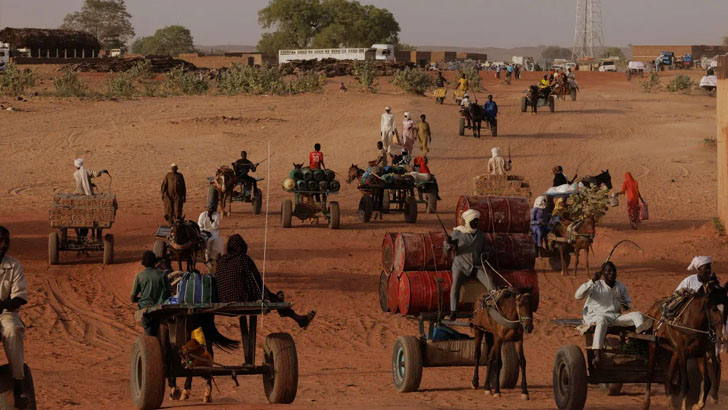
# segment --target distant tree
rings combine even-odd
[[[548,46],[542,50],[541,55],[544,60],[549,63],[556,59],[567,59],[571,58],[572,51],[566,48],[561,47],[557,46]]]
[[[268,6],[258,12],[259,23],[263,28],[271,31],[263,33],[257,47],[260,52],[275,53],[282,48],[300,48],[315,47],[319,48],[338,47],[368,47],[376,43],[398,44],[400,27],[390,11],[369,5],[362,5],[356,0],[270,0]]]
[[[416,46],[404,43],[398,43],[394,45],[395,49],[395,50],[412,51],[416,51],[417,49],[417,47]]]
[[[60,28],[67,29],[87,31],[96,36],[104,49],[122,48],[135,34],[131,21],[131,15],[127,12],[124,0],[85,0],[81,10],[66,15]]]
[[[194,52],[193,38],[189,29],[179,25],[172,25],[157,30],[154,35],[145,37],[138,38],[132,45],[132,52],[140,54],[169,55],[176,55],[182,53]]]
[[[618,47],[606,47],[603,52],[602,55],[604,57],[619,57],[620,61],[624,61],[626,58],[622,50]]]

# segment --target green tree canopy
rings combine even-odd
[[[189,29],[179,25],[172,25],[157,30],[154,35],[138,38],[132,45],[132,52],[147,55],[151,54],[156,55],[176,55],[182,53],[194,52],[193,38]]]
[[[131,15],[127,12],[124,0],[85,0],[81,10],[66,15],[61,28],[67,29],[87,31],[96,36],[104,49],[120,48],[124,46],[135,34],[131,21]]]
[[[340,47],[368,47],[376,43],[397,44],[399,39],[400,28],[392,13],[385,9],[361,4],[354,0],[271,0],[266,8],[259,11],[259,24],[270,32],[264,32],[258,44],[258,51],[272,53],[285,48],[304,48],[313,47],[317,48]]]
[[[542,50],[541,55],[544,60],[549,63],[556,59],[569,59],[572,55],[572,51],[568,49],[562,47],[556,46],[548,46]]]

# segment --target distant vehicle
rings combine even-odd
[[[681,69],[688,69],[692,67],[693,63],[693,56],[690,54],[686,54],[684,55],[676,58],[675,60],[675,64],[676,68]]]
[[[9,65],[10,57],[10,48],[8,43],[4,43],[0,42],[0,71],[4,71],[5,68],[8,63]]]
[[[675,59],[674,52],[662,51],[661,50],[658,57],[660,61],[660,64],[664,67],[670,67],[671,70],[675,61]]]
[[[327,59],[346,60],[369,61],[377,60],[382,61],[394,61],[394,46],[389,44],[375,44],[368,48],[344,48],[312,49],[279,50],[278,62],[281,64],[292,61],[301,60],[318,60]]]
[[[31,50],[28,48],[20,48],[16,50],[18,56],[25,57],[31,57]]]
[[[567,70],[570,68],[576,70],[577,65],[576,64],[576,63],[571,62],[567,62],[565,66]]]
[[[111,49],[110,52],[110,57],[121,57],[122,55],[122,49],[118,48],[114,49]]]
[[[395,57],[394,46],[390,44],[374,44],[370,47],[375,50],[375,60],[384,61],[394,61]]]
[[[555,64],[550,67],[550,70],[565,70],[565,65],[559,64]]]
[[[639,75],[640,77],[644,77],[645,66],[643,62],[637,61],[630,61],[628,64],[628,68],[626,73],[628,81],[631,81],[632,75]]]
[[[616,72],[617,70],[616,64],[612,61],[605,61],[600,64],[600,65],[598,69],[599,72]]]

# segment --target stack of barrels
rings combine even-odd
[[[283,180],[283,189],[290,192],[338,192],[341,186],[339,182],[335,180],[336,174],[331,170],[311,169],[307,167],[295,168],[289,172],[289,177]]]
[[[416,315],[421,312],[450,311],[449,295],[452,283],[452,253],[445,251],[446,232],[412,233],[399,233],[387,232],[382,243],[382,269],[379,282],[379,293],[380,305],[383,311],[405,315]],[[506,281],[517,288],[533,287],[533,310],[538,308],[538,283],[534,268],[536,255],[533,240],[530,233],[530,210],[527,198],[504,197],[484,197],[462,196],[458,202],[456,214],[459,226],[461,213],[471,208],[481,211],[480,228],[488,238],[491,250],[488,262],[502,277],[495,274],[494,279],[498,286],[507,286]]]

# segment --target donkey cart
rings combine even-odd
[[[318,222],[320,217],[327,218],[329,229],[338,229],[340,224],[340,209],[337,201],[328,201],[328,195],[335,194],[339,191],[314,191],[300,192],[294,191],[294,201],[287,199],[282,201],[281,208],[281,227],[290,229],[293,215],[303,221]]]
[[[415,183],[398,186],[394,186],[362,185],[356,188],[362,193],[358,208],[358,217],[361,222],[369,222],[375,210],[384,213],[404,213],[404,218],[406,223],[416,223],[418,211],[417,204],[419,202],[415,193]],[[428,193],[427,202],[422,197],[422,190],[418,189],[420,201],[428,203],[428,210],[432,207],[436,210],[436,205],[437,197]],[[381,209],[377,203],[378,194],[382,196],[382,203]],[[430,203],[434,201],[434,205]]]
[[[114,221],[117,208],[116,198],[114,194],[79,195],[75,194],[58,193],[53,196],[53,202],[49,214],[52,228],[56,228],[59,231],[49,234],[48,257],[50,265],[57,265],[59,261],[59,252],[64,251],[75,251],[79,253],[94,252],[103,252],[103,264],[113,264],[114,242],[113,234],[103,234],[103,230],[111,228]]]
[[[158,305],[147,308],[144,315],[160,322],[158,336],[141,335],[136,340],[131,350],[130,383],[132,399],[137,408],[142,410],[159,408],[163,402],[165,389],[165,379],[169,377],[198,377],[231,376],[237,385],[237,375],[262,375],[264,391],[269,402],[288,404],[293,402],[297,393],[298,379],[298,364],[295,344],[289,333],[272,333],[267,336],[263,345],[263,357],[261,365],[256,365],[255,357],[258,315],[290,307],[290,303],[269,303],[261,307],[260,303],[229,303],[225,304],[173,305]],[[195,315],[210,314],[234,317],[238,317],[242,340],[244,364],[229,366],[213,362],[202,366],[190,366],[183,359],[182,349],[188,342],[196,320]]]

